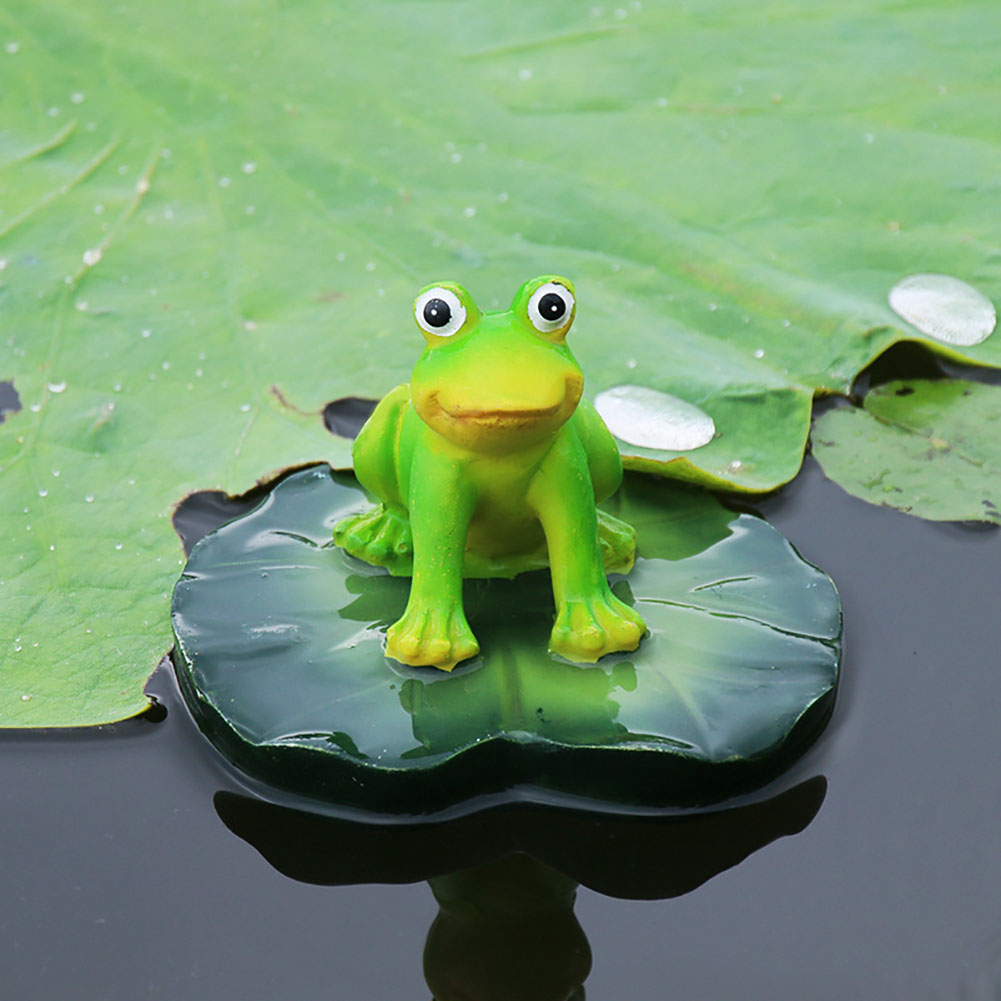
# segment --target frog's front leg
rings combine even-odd
[[[415,666],[432,666],[449,672],[460,662],[478,654],[479,646],[467,623],[462,603],[462,568],[467,535],[476,500],[475,492],[468,481],[463,480],[461,462],[420,448],[416,452],[410,478],[409,511],[414,553],[413,579],[408,604],[403,616],[387,632],[386,655],[403,663]]]
[[[607,653],[635,650],[647,628],[641,616],[612,593],[606,578],[600,549],[593,489],[585,455],[577,437],[567,432],[554,444],[533,480],[528,499],[540,519],[547,539],[557,616],[550,638],[550,650],[573,661],[593,663]]]

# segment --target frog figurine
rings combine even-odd
[[[355,473],[362,486],[380,501],[377,508],[347,517],[334,527],[334,541],[361,560],[413,578],[406,611],[387,633],[386,655],[406,664],[450,670],[480,650],[464,614],[462,577],[507,577],[549,565],[557,610],[548,649],[570,661],[592,663],[609,653],[636,649],[646,629],[642,616],[612,593],[605,572],[630,570],[636,553],[633,527],[595,508],[622,482],[622,464],[616,444],[594,407],[582,398],[584,377],[565,340],[576,313],[574,286],[564,277],[545,275],[522,284],[508,310],[483,314],[463,286],[448,281],[428,286],[416,297],[413,313],[427,343],[408,384],[399,385],[381,401],[357,437],[353,452]]]

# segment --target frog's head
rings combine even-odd
[[[579,403],[583,387],[583,374],[564,340],[576,314],[573,285],[565,278],[549,275],[535,278],[521,286],[507,311],[482,314],[467,291],[458,284],[445,282],[425,287],[414,302],[415,317],[428,345],[412,371],[411,394],[414,407],[424,422],[445,438],[464,447],[482,452],[506,452],[543,441],[568,420]]]

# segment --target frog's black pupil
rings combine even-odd
[[[539,312],[542,318],[547,321],[556,321],[562,318],[566,311],[566,304],[563,298],[556,293],[550,292],[543,296],[539,302]]]
[[[429,325],[436,328],[440,328],[445,326],[451,321],[451,311],[449,305],[443,300],[439,298],[433,298],[426,303],[423,313],[424,318]]]

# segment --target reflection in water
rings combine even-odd
[[[591,954],[587,939],[573,912],[577,882],[520,852],[479,867],[429,880],[440,910],[429,931],[424,954],[424,975],[436,1001],[562,1001],[583,998],[583,985],[591,966]]]
[[[590,965],[590,949],[572,910],[578,883],[609,896],[633,899],[660,899],[683,895],[780,837],[800,833],[818,813],[826,794],[826,778],[816,777],[762,803],[694,815],[670,816],[599,815],[532,804],[507,805],[439,823],[381,825],[360,823],[283,807],[229,792],[217,792],[213,803],[228,829],[254,846],[279,872],[299,881],[324,885],[429,882],[441,909],[427,937],[424,974],[438,1001],[579,1001]]]

